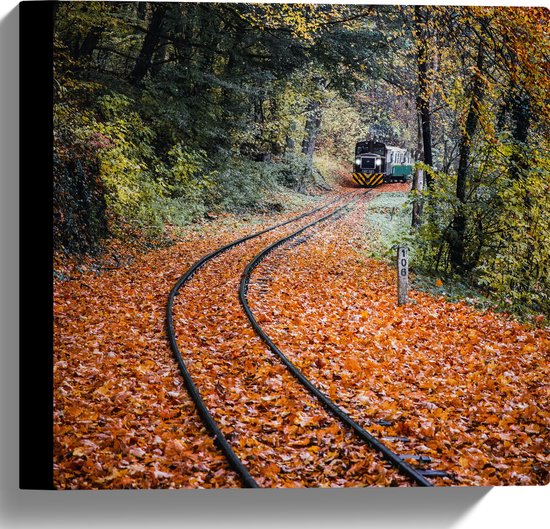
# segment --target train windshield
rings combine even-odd
[[[355,154],[358,155],[370,153],[377,154],[381,156],[385,156],[385,144],[380,142],[370,141],[366,141],[362,142],[357,142],[355,149]]]

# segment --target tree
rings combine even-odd
[[[421,11],[421,6],[416,5],[414,9],[415,38],[417,51],[418,93],[416,102],[421,122],[423,152],[422,157],[424,163],[430,167],[433,165],[430,104],[431,96],[431,92],[429,68],[430,57],[429,52],[428,14]],[[432,179],[429,173],[426,176],[427,185],[430,186]]]
[[[470,270],[476,265],[479,252],[469,262],[465,262],[464,250],[465,251],[466,214],[464,207],[467,201],[467,194],[469,170],[471,162],[471,149],[477,130],[481,108],[484,66],[484,44],[480,41],[478,45],[476,64],[473,76],[468,112],[465,127],[461,137],[459,151],[459,161],[457,173],[456,194],[459,205],[452,222],[452,228],[449,233],[450,259],[453,271],[461,275]]]

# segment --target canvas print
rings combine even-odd
[[[544,485],[549,481],[550,222],[548,69],[550,12],[540,7],[516,7],[174,2],[91,2],[53,2],[53,480],[56,489],[133,489],[419,487]]]

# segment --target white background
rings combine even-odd
[[[409,527],[436,528],[519,528],[548,527],[549,487],[467,488],[424,490],[417,489],[381,490],[377,489],[317,490],[139,491],[83,492],[18,491],[18,414],[17,405],[18,383],[18,224],[18,59],[19,17],[16,1],[8,0],[0,4],[0,302],[2,312],[0,319],[1,360],[0,371],[0,527],[75,527],[136,528],[158,526],[164,529],[175,527],[222,527],[226,528],[285,527],[315,528],[352,527],[395,528]],[[27,154],[32,156],[32,144],[24,147]],[[533,1],[531,5],[545,5]]]

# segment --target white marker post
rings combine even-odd
[[[403,246],[397,246],[397,262],[398,284],[398,304],[399,306],[407,304],[408,300],[408,248]]]

